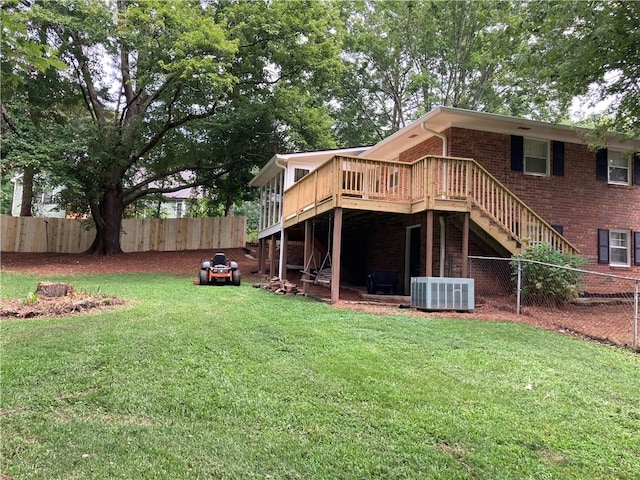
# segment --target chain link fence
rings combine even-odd
[[[520,316],[526,316],[527,322],[547,328],[580,335],[621,346],[639,350],[638,318],[640,278],[633,278],[580,269],[575,269],[524,259],[469,256],[469,276],[475,280],[476,306],[481,307],[485,305]]]

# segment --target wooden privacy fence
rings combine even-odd
[[[123,219],[120,239],[123,252],[194,250],[244,247],[246,242],[246,217],[214,217],[208,218],[154,219]],[[87,228],[86,223],[80,220],[70,219],[34,217],[15,217],[2,215],[0,219],[0,250],[4,252],[31,252],[80,253],[88,250],[95,237],[95,227]]]

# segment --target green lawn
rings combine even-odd
[[[52,278],[72,283],[76,289],[111,294],[133,300],[129,306],[109,312],[65,318],[1,322],[2,473],[16,479],[363,479],[379,478],[478,479],[637,479],[640,471],[640,357],[630,351],[598,345],[519,324],[409,317],[400,309],[397,316],[380,316],[337,309],[299,297],[283,297],[249,287],[197,287],[186,277],[133,274]],[[2,297],[24,297],[35,288],[37,278],[2,273]]]

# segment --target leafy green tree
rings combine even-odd
[[[588,1],[576,0],[556,1],[528,3],[526,30],[530,32],[527,49],[521,56],[521,67],[523,75],[528,77],[533,88],[546,94],[546,103],[552,101],[565,108],[570,105],[576,96],[584,96],[593,106],[599,103],[605,105],[603,113],[596,119],[601,132],[614,131],[622,133],[631,138],[640,136],[640,87],[638,83],[640,76],[640,2],[630,1]]]
[[[45,39],[69,68],[65,79],[74,87],[74,98],[82,100],[83,112],[67,118],[65,148],[59,162],[52,166],[52,175],[66,187],[64,202],[77,211],[89,211],[98,231],[90,252],[105,254],[121,252],[119,240],[121,220],[127,206],[144,198],[202,185],[214,190],[224,185],[227,193],[221,197],[226,204],[241,197],[248,171],[266,161],[276,151],[284,148],[321,148],[332,145],[329,111],[320,93],[332,80],[332,73],[338,62],[339,42],[330,5],[315,1],[242,2],[186,0],[179,2],[148,0],[141,2],[89,0],[63,0],[56,2],[34,0],[19,11],[34,35]]]
[[[343,57],[348,67],[336,96],[337,132],[345,143],[353,145],[374,143],[436,106],[442,105],[512,114],[512,105],[517,107],[519,101],[518,88],[509,68],[525,39],[522,29],[521,6],[516,2],[467,0],[454,2],[419,0],[398,2],[391,0],[355,0],[340,3],[347,32]]]
[[[211,204],[221,206],[218,210],[228,215],[234,204],[256,197],[256,190],[248,187],[256,166],[262,166],[275,152],[335,148],[327,91],[337,80],[334,73],[342,69],[339,57],[341,43],[339,16],[331,4],[312,1],[295,1],[259,2],[219,2],[220,12],[226,20],[230,36],[238,41],[238,61],[233,63],[232,72],[238,80],[229,94],[229,101],[220,107],[216,115],[205,122],[204,142],[209,153],[217,158],[218,163],[229,164],[229,170],[214,179],[210,172],[202,172],[202,186]]]
[[[2,35],[0,39],[0,49],[2,50],[3,64],[12,65],[10,69],[2,70],[4,85],[19,81],[22,74],[47,71],[51,68],[58,69],[66,69],[65,64],[58,58],[56,50],[53,46],[41,41],[41,37],[33,34],[28,28],[30,18],[29,11],[30,3],[23,0],[4,0],[0,6],[0,11],[2,15]]]
[[[243,201],[235,209],[235,214],[238,216],[244,216],[247,220],[247,241],[251,243],[256,243],[258,239],[260,211],[260,206],[258,201]]]
[[[9,178],[22,172],[23,195],[20,215],[28,216],[32,215],[32,199],[35,179],[42,166],[46,166],[61,146],[59,117],[64,83],[58,74],[66,67],[58,57],[55,49],[28,30],[27,3],[16,0],[8,0],[1,4],[2,20],[0,75],[2,82],[2,98],[0,102],[2,147],[1,152],[0,181],[2,185],[2,201],[6,203],[10,188]]]
[[[3,179],[0,183],[0,215],[11,215],[12,204],[13,184],[9,181]]]
[[[69,105],[65,105],[64,101],[54,87],[56,81],[48,81],[46,77],[58,75],[51,69],[47,72],[39,72],[32,74],[30,81],[16,88],[9,86],[3,92],[3,97],[2,160],[1,174],[4,184],[10,177],[22,172],[23,195],[20,216],[28,216],[32,215],[32,199],[38,181],[42,183],[50,179],[49,175],[38,175],[53,169],[68,145],[65,140],[70,134],[65,125],[67,115],[72,111]]]

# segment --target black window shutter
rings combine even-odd
[[[521,136],[511,135],[511,170],[523,172],[523,137]]]
[[[599,181],[608,181],[608,169],[607,148],[604,149],[599,149],[596,153],[596,179]]]
[[[564,166],[565,146],[564,142],[560,141],[552,141],[552,151],[553,173],[554,176],[564,176]]]
[[[555,231],[561,235],[563,235],[563,226],[561,225],[551,225],[551,226]]]
[[[636,265],[640,265],[640,232],[634,232],[634,264]]]
[[[633,161],[634,181],[633,183],[636,185],[640,185],[640,153],[635,153],[633,157]]]
[[[609,229],[598,229],[598,263],[605,264],[609,263]]]

